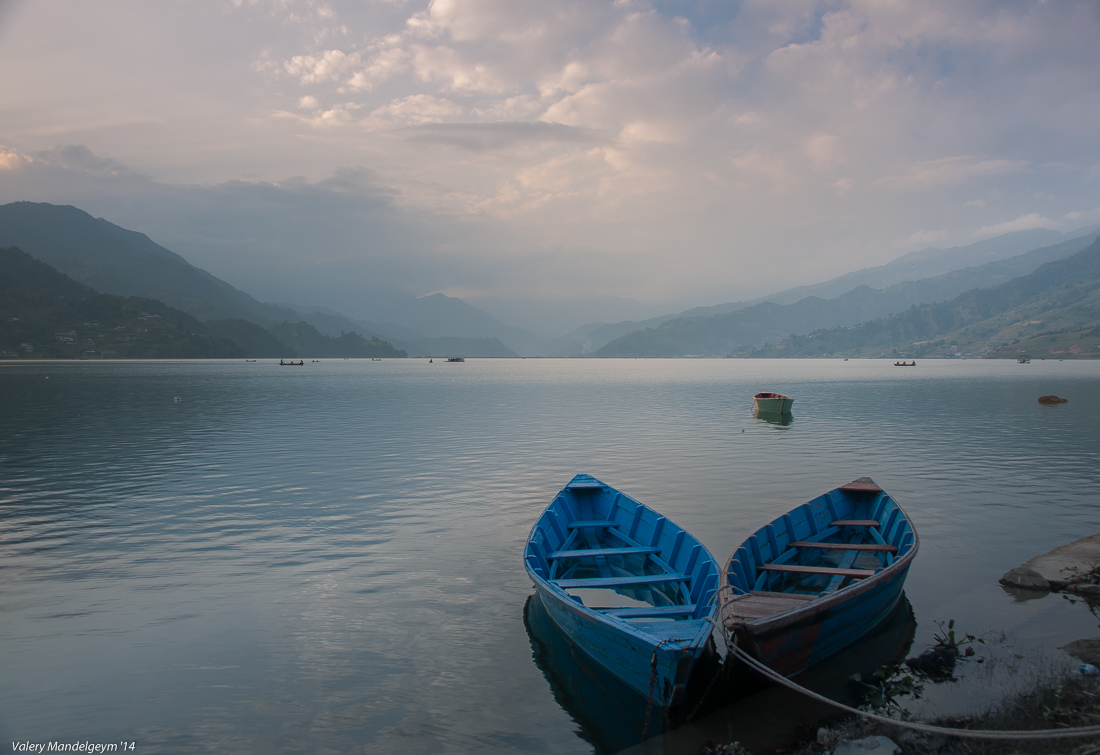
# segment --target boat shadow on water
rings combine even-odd
[[[752,413],[755,420],[769,424],[781,426],[788,426],[792,424],[794,420],[792,413],[784,413],[761,411],[757,410]]]
[[[666,717],[665,712],[586,656],[551,619],[537,593],[524,604],[524,620],[535,663],[548,682],[555,700],[577,725],[577,735],[601,755],[615,753],[677,754],[696,752],[705,742],[726,743],[738,740],[751,751],[776,749],[813,736],[815,729],[838,714],[834,709],[773,684],[767,684],[736,660],[722,661],[712,641],[698,663],[689,688],[686,704]],[[904,595],[896,608],[878,630],[796,677],[799,684],[835,700],[851,705],[859,704],[866,689],[852,679],[855,673],[869,679],[878,668],[903,662],[914,640],[916,625],[911,607]]]

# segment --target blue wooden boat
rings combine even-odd
[[[902,596],[903,584],[919,546],[916,530],[902,509],[871,478],[862,477],[797,507],[755,532],[730,556],[722,575],[721,621],[738,647],[782,674],[792,676],[859,640],[888,618]]]
[[[548,614],[559,628],[594,661],[646,698],[668,710],[683,703],[691,673],[707,644],[717,617],[718,562],[698,540],[662,515],[587,474],[575,476],[552,501],[533,526],[524,553],[525,566]]]

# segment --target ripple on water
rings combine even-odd
[[[1027,373],[991,362],[924,363],[908,372],[870,361],[666,360],[475,360],[459,365],[339,360],[288,373],[269,364],[205,362],[0,365],[0,562],[0,658],[7,683],[0,695],[0,730],[13,738],[137,738],[144,752],[294,752],[315,750],[591,752],[601,738],[555,694],[532,657],[522,611],[531,590],[519,557],[531,523],[560,487],[577,472],[589,472],[645,501],[697,534],[720,560],[748,533],[794,504],[869,473],[906,507],[923,539],[907,590],[916,613],[918,644],[945,617],[971,627],[993,616],[1027,640],[1041,621],[988,587],[1003,570],[1066,540],[1100,529],[1097,365],[1046,362]],[[795,395],[794,417],[784,425],[752,417],[751,395],[762,389]],[[724,722],[753,720],[754,703],[721,713]],[[1070,397],[1068,405],[1041,408],[1034,398],[1050,391]],[[1069,606],[1057,619],[1071,632],[1077,619]]]

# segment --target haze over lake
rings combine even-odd
[[[870,475],[906,509],[922,539],[906,590],[916,620],[910,655],[923,650],[940,620],[995,639],[987,653],[1003,665],[961,667],[959,685],[930,690],[917,712],[979,707],[996,698],[1012,674],[1022,680],[1029,664],[1051,667],[1065,661],[1056,646],[1097,633],[1095,617],[1058,596],[1019,602],[996,585],[998,575],[1039,553],[1100,529],[1100,362],[921,360],[915,369],[897,370],[888,360],[473,360],[455,364],[411,360],[327,360],[291,368],[270,361],[28,362],[0,364],[0,667],[0,741],[135,741],[139,753],[274,752],[611,752],[628,745],[622,732],[598,730],[603,711],[578,710],[554,677],[553,655],[525,625],[525,605],[533,591],[520,557],[531,523],[576,472],[590,473],[656,509],[696,535],[721,562],[747,534],[785,510],[859,476]],[[670,734],[676,753],[728,734],[744,742],[779,743],[820,714],[787,698],[759,716],[766,693],[708,711],[692,728]],[[794,396],[793,420],[781,425],[752,417],[752,396],[763,389]],[[1035,398],[1053,393],[1070,399],[1062,406],[1040,406]],[[1023,666],[1008,667],[1011,651],[1026,656]],[[843,680],[850,670],[840,665],[828,672]]]

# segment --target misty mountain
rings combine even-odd
[[[309,323],[303,322],[294,323],[284,322],[271,326],[268,330],[280,341],[291,348],[288,356],[309,357],[338,357],[357,358],[380,357],[406,357],[406,353],[379,339],[368,340],[353,332],[345,332],[336,337],[330,337],[321,333]]]
[[[777,303],[793,303],[807,296],[832,298],[861,285],[882,289],[902,282],[942,276],[946,273],[1015,257],[1035,249],[1051,247],[1085,237],[1092,238],[1100,231],[1100,226],[1091,226],[1066,233],[1045,229],[1036,229],[1013,232],[967,245],[943,249],[931,248],[909,253],[883,265],[852,272],[824,282],[790,289],[762,298]],[[1087,247],[1087,242],[1073,251]],[[705,314],[698,312],[686,314]]]
[[[210,331],[193,316],[155,300],[102,294],[80,283],[16,248],[0,249],[0,351],[3,355],[42,358],[120,357],[125,358],[227,358],[245,356],[245,351],[239,345]]]
[[[598,356],[668,356],[725,354],[807,333],[823,327],[847,326],[897,313],[913,306],[948,300],[969,289],[993,287],[1031,272],[1050,261],[1065,258],[1088,246],[1098,235],[1094,232],[1006,259],[958,270],[928,279],[902,282],[879,291],[862,285],[830,300],[810,295],[790,305],[764,301],[725,314],[670,319],[645,330],[632,332],[606,344],[594,353]]]
[[[337,300],[340,309],[357,322],[393,324],[405,330],[404,334],[397,329],[388,329],[385,336],[396,338],[406,343],[417,343],[426,339],[450,338],[475,339],[496,338],[508,349],[522,355],[539,355],[543,352],[546,339],[524,329],[508,325],[459,299],[439,293],[422,297],[391,290],[369,289],[353,301]],[[477,354],[488,357],[493,354]]]
[[[470,304],[488,313],[499,320],[522,328],[543,337],[548,341],[598,323],[612,323],[643,320],[658,316],[667,316],[668,306],[647,304],[633,299],[610,296],[576,298],[534,299],[488,296],[465,300]]]
[[[0,207],[0,245],[20,246],[26,252],[97,291],[124,296],[140,296],[165,302],[204,321],[249,321],[270,328],[284,322],[305,321],[325,335],[338,340],[341,333],[358,332],[367,339],[401,340],[399,348],[414,353],[432,354],[431,338],[447,337],[466,338],[464,352],[472,356],[493,356],[502,354],[502,347],[484,339],[498,338],[525,353],[538,353],[543,338],[504,324],[459,300],[440,294],[419,298],[407,293],[384,289],[362,289],[355,298],[356,309],[351,317],[328,308],[264,303],[197,267],[142,234],[94,217],[76,207],[17,201]],[[234,327],[239,335],[267,353],[273,347],[254,331],[247,337],[239,325]],[[378,321],[395,323],[396,338],[373,323]]]
[[[498,358],[517,357],[517,354],[495,338],[445,338],[424,339],[416,344],[417,351],[413,352],[412,356],[431,357],[438,358],[450,356],[472,356],[486,358]]]
[[[949,301],[913,307],[902,313],[852,326],[817,330],[807,335],[793,336],[776,345],[745,352],[752,356],[818,356],[831,354],[910,357],[984,352],[995,346],[1060,334],[1087,337],[1100,322],[1100,239],[1096,239],[1087,248],[1067,258],[1047,263],[1028,274],[994,287],[967,291]]]
[[[816,284],[789,289],[755,299],[693,308],[681,312],[656,316],[645,320],[587,324],[550,342],[546,349],[549,356],[575,356],[593,354],[612,341],[634,332],[660,328],[663,324],[677,319],[706,317],[731,313],[765,302],[792,304],[808,297],[834,298],[862,286],[878,289],[924,278],[945,282],[944,286],[929,285],[922,288],[923,299],[911,299],[918,289],[895,289],[909,293],[897,307],[881,313],[883,315],[898,311],[914,303],[948,299],[969,288],[995,284],[1030,271],[1047,261],[1071,254],[1085,247],[1100,231],[1100,226],[1091,226],[1067,233],[1043,229],[1015,232],[963,246],[944,249],[931,248],[905,255],[884,265],[853,272]],[[945,276],[964,269],[981,270],[977,277],[950,281]],[[1015,259],[1019,264],[1003,268],[987,267],[986,263]],[[1045,242],[1049,253],[1030,256],[1024,253],[1041,246]]]
[[[100,292],[123,296],[138,296],[158,300],[189,313],[200,320],[243,318],[264,324],[287,320],[292,313],[284,309],[264,304],[205,271],[192,266],[180,256],[158,245],[143,234],[125,229],[73,207],[29,202],[17,202],[0,206],[0,245],[16,246],[74,279]]]

